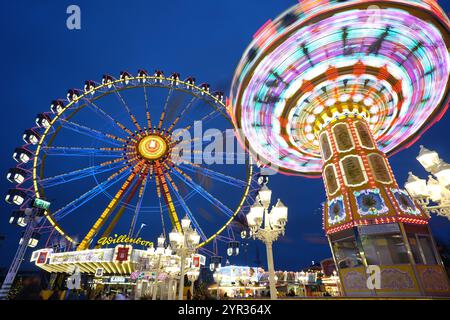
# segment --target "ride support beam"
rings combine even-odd
[[[132,172],[120,189],[102,213],[101,215],[77,248],[77,251],[88,249],[89,245],[93,238],[100,229],[104,224],[119,203],[127,188],[128,188],[132,181],[141,169],[143,162],[142,160]]]
[[[170,219],[171,219],[172,226],[175,227],[177,231],[181,232],[182,231],[180,222],[179,221],[171,195],[164,175],[160,164],[158,160],[155,165],[157,179],[159,179],[164,199],[167,205]]]
[[[132,188],[129,193],[121,207],[116,214],[100,238],[109,237],[112,231],[115,227],[122,216],[126,208],[126,207],[131,201],[134,197],[137,191],[141,185],[143,180],[146,175],[146,173],[140,175],[137,181]],[[98,245],[94,248],[99,248],[100,246]]]

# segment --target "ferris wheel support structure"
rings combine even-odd
[[[21,243],[20,243],[13,260],[12,264],[11,264],[7,274],[0,290],[0,300],[6,300],[16,277],[18,271],[24,258],[26,252],[28,247],[29,242],[32,236],[34,230],[36,226],[36,214],[35,210],[31,210],[31,213],[29,217],[29,221],[23,234]]]

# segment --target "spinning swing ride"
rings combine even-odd
[[[257,32],[238,65],[231,90],[231,102],[234,122],[241,141],[249,151],[286,174],[308,177],[323,177],[327,199],[323,206],[323,227],[328,237],[346,295],[387,295],[391,293],[410,295],[444,295],[450,293],[450,285],[439,257],[424,259],[410,253],[402,259],[393,256],[384,261],[372,256],[373,246],[367,245],[375,233],[387,243],[393,235],[405,242],[395,244],[404,251],[417,243],[405,237],[424,236],[430,243],[419,250],[435,250],[428,224],[429,217],[397,183],[387,157],[413,144],[429,129],[444,116],[449,104],[450,36],[450,21],[435,0],[372,0],[368,1],[304,0],[285,12],[273,21],[269,21]],[[363,268],[373,264],[382,266],[384,274],[397,274],[384,282],[381,289],[369,290],[366,285],[366,275]],[[428,279],[432,273],[435,280]]]
[[[23,139],[26,144],[15,150],[13,157],[19,164],[8,171],[8,180],[17,185],[7,193],[6,201],[19,207],[9,221],[24,226],[25,209],[32,206],[36,199],[49,201],[52,208],[41,211],[46,220],[35,228],[36,239],[42,233],[50,233],[46,246],[55,240],[79,251],[100,246],[93,240],[123,233],[130,238],[139,234],[146,225],[157,231],[154,236],[167,233],[166,226],[168,222],[177,231],[181,231],[179,213],[183,212],[192,222],[201,239],[197,248],[208,254],[218,254],[205,247],[212,241],[217,252],[217,240],[235,243],[231,222],[250,202],[249,197],[256,184],[251,160],[244,151],[240,151],[237,143],[223,151],[221,138],[228,139],[232,131],[222,92],[212,92],[208,83],[197,85],[193,76],[181,81],[178,72],[167,77],[160,70],[151,75],[141,69],[136,76],[122,71],[118,80],[110,75],[104,75],[101,83],[86,80],[84,90],[72,89],[68,91],[67,98],[53,101],[49,111],[36,116],[36,126],[24,132]],[[206,146],[209,141],[218,142],[218,147]],[[100,211],[100,215],[94,218],[92,213]],[[91,226],[88,230],[82,230],[85,225]]]

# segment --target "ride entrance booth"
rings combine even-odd
[[[88,287],[82,289],[89,289],[95,292],[110,293],[123,292],[121,293],[132,295],[135,284],[129,276],[136,271],[137,264],[144,259],[150,259],[153,247],[151,247],[146,250],[136,249],[129,245],[120,244],[112,248],[101,248],[97,249],[65,252],[53,252],[53,249],[46,248],[34,251],[31,257],[31,262],[34,262],[36,266],[52,274],[63,274],[74,279],[83,277]]]
[[[266,287],[259,284],[259,280],[262,274],[256,267],[229,265],[219,268],[214,275],[216,284],[208,289],[211,291],[215,291],[218,296],[232,298],[252,298],[261,296]]]

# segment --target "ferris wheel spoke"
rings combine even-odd
[[[144,161],[140,161],[136,166],[123,184],[119,190],[101,214],[100,216],[94,224],[80,244],[77,250],[83,250],[88,248],[92,240],[97,233],[103,226],[112,213],[120,202],[120,200],[123,196],[136,176],[140,171]]]
[[[169,92],[166,98],[163,108],[163,110],[160,117],[158,125],[158,129],[159,131],[162,127],[163,122],[166,115],[166,113],[167,107],[173,91],[173,88],[170,88]]]
[[[246,164],[248,154],[237,144],[237,149],[233,146],[229,149],[228,144],[224,151],[215,151],[218,150],[224,150],[222,146],[224,142],[228,143],[228,137],[229,133],[225,130],[220,133],[227,135],[221,139],[223,142],[218,141],[220,147],[216,148],[217,140],[208,140],[203,137],[199,138],[195,138],[188,140],[180,140],[174,143],[173,144],[173,162],[193,162],[197,164],[199,160],[211,164]],[[185,158],[185,149],[189,158]],[[213,150],[208,150],[210,146],[212,146]]]
[[[81,147],[76,147],[54,146],[46,146],[41,149],[48,155],[57,156],[67,156],[82,157],[87,156],[108,157],[117,157],[123,155],[123,148],[103,148]]]
[[[91,106],[91,110],[95,111],[97,114],[101,114],[102,115],[112,122],[115,126],[119,128],[126,133],[127,133],[128,136],[132,136],[133,134],[134,133],[122,124],[101,108],[95,103],[90,99],[86,99],[88,98],[84,99],[87,101],[89,106]]]
[[[208,123],[206,122],[208,121],[220,115],[222,115],[221,114],[220,110],[218,110],[214,109],[214,110],[207,114],[199,120],[197,121],[200,121],[204,123]]]
[[[180,194],[177,187],[173,181],[170,177],[170,175],[166,174],[166,176],[169,180],[170,181],[169,186],[171,190],[176,196],[178,200],[185,212],[188,216],[192,222],[195,228],[199,233],[199,236],[200,234],[202,240],[206,242],[207,238],[197,221],[195,217]]]
[[[185,162],[178,165],[183,169],[189,171],[193,173],[200,173],[200,174],[211,178],[215,180],[237,187],[241,188],[246,186],[247,182],[243,180],[234,177],[209,169],[199,166],[201,165]]]
[[[129,173],[130,169],[126,169],[113,178],[109,178],[88,191],[83,194],[68,204],[54,212],[53,216],[57,222],[72,212],[94,198],[108,189],[119,181],[123,179]]]
[[[195,120],[194,123],[192,123],[185,127],[178,130],[177,129],[178,132],[172,136],[175,138],[190,130],[196,122],[200,122],[203,124],[209,123],[208,122],[208,121],[213,119],[216,117],[221,115],[221,112],[218,110],[214,110],[207,114],[199,120]]]
[[[172,171],[174,175],[182,181],[187,185],[193,189],[205,199],[216,207],[223,213],[228,217],[231,218],[234,214],[232,210],[231,210],[221,202],[213,196],[201,186],[193,181],[190,177],[183,173],[179,168],[174,168],[176,169]]]
[[[142,130],[136,118],[132,112],[128,105],[121,94],[120,93],[116,86],[114,85],[115,90],[114,91],[119,100],[120,100],[125,108],[131,119],[136,128],[139,132]]]
[[[143,86],[144,93],[145,105],[146,116],[147,124],[147,128],[150,129],[152,128],[151,117],[149,107],[149,101],[147,93],[147,89],[146,86]]]
[[[69,172],[46,178],[39,181],[41,186],[46,188],[55,186],[67,183],[78,180],[98,174],[105,173],[110,171],[115,170],[123,166],[123,161],[107,164],[100,164],[95,166],[91,166],[83,169],[76,170]]]
[[[142,182],[138,197],[137,205],[136,205],[132,221],[129,232],[129,237],[133,237],[134,232],[136,224],[142,205],[144,195],[147,187],[150,175],[149,172]]]
[[[198,99],[196,96],[194,96],[182,111],[174,120],[169,127],[168,131],[171,132],[172,130],[176,125],[184,116],[186,113],[191,107]]]
[[[164,216],[163,211],[163,207],[161,201],[162,193],[160,184],[159,180],[157,176],[155,176],[155,184],[158,198],[159,208],[160,217],[161,219],[162,229],[164,236],[165,238],[166,236],[166,232]]]
[[[192,139],[181,139],[177,140],[177,138],[182,137],[186,132],[190,137],[190,133],[188,132],[189,126],[179,131],[172,135],[172,140],[174,140],[172,146],[179,149],[185,149],[197,151],[199,149],[203,150],[204,146],[213,143],[209,140],[205,139],[205,136],[190,138]],[[223,141],[227,141],[227,135],[229,135],[228,131],[226,131],[230,129],[220,130],[219,131],[222,136]],[[234,132],[233,134],[233,140],[234,138]]]
[[[217,235],[216,238],[217,240],[222,242],[229,243],[230,241],[234,241],[235,240],[234,238],[229,236]]]
[[[69,129],[73,131],[87,136],[97,140],[111,144],[117,146],[121,146],[122,144],[127,142],[126,140],[111,134],[105,133],[71,121],[64,119],[59,119],[59,121],[63,126],[63,128]]]
[[[205,140],[204,141],[204,137],[194,137],[194,138],[187,140],[180,140],[173,143],[173,146],[175,146],[179,148],[184,148],[188,146],[192,149],[196,149],[200,148],[202,150],[204,146],[211,143],[211,141]],[[181,132],[174,135],[173,138],[177,138],[183,134],[183,132]],[[219,133],[223,134],[223,131]]]
[[[103,233],[99,238],[105,238],[109,237],[111,233],[116,226],[119,221],[122,217],[125,210],[133,198],[140,187],[145,176],[143,174],[139,174],[136,181],[131,183],[129,188],[125,189],[123,196],[127,195],[122,203],[120,208],[114,215],[111,221]]]
[[[212,256],[216,254],[212,251],[204,247],[200,247],[199,249],[198,247],[198,252],[201,254],[203,254],[207,256]]]
[[[159,161],[156,161],[155,170],[156,168],[156,174],[155,176],[157,180],[157,184],[159,189],[163,196],[169,213],[169,216],[171,220],[172,226],[176,228],[176,230],[181,231],[181,225],[177,214],[175,208],[169,189]]]
[[[244,164],[246,163],[247,155],[245,152],[240,153],[238,152],[214,152],[214,154],[211,154],[203,153],[203,159],[206,163],[219,164]]]

